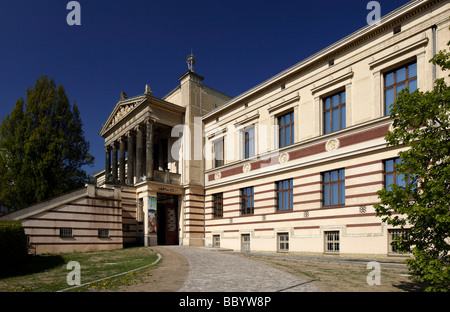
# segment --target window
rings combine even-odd
[[[243,132],[244,150],[244,159],[246,159],[254,156],[255,154],[255,142],[254,133],[254,129],[253,127],[249,129],[248,129]]]
[[[250,251],[250,234],[242,234],[241,237],[241,250],[244,251]]]
[[[404,229],[389,229],[388,232],[388,239],[389,249],[389,253],[396,253],[396,254],[400,253],[398,250],[397,246],[394,244],[393,243],[396,239],[397,237],[405,239],[408,239],[408,230]]]
[[[390,109],[398,95],[402,90],[408,87],[410,92],[414,92],[417,88],[417,63],[416,62],[409,64],[384,74],[384,82],[385,110],[385,115],[390,115]]]
[[[224,142],[223,138],[214,142],[214,167],[216,168],[224,165],[224,151],[223,146],[224,148]]]
[[[241,213],[242,215],[253,214],[254,212],[254,191],[253,187],[247,187],[249,188],[245,188],[241,189]]]
[[[325,235],[325,252],[330,253],[339,253],[340,249],[340,244],[339,231],[328,231],[324,233]]]
[[[223,217],[223,193],[213,194],[213,211],[214,217]]]
[[[220,235],[213,235],[213,247],[218,248],[220,248]]]
[[[98,238],[109,238],[109,229],[98,229]]]
[[[278,249],[277,247],[278,252],[288,252],[289,250],[289,234],[287,233],[278,233],[277,238]]]
[[[323,207],[328,207],[344,205],[345,203],[345,169],[338,169],[340,170],[335,170],[323,173],[322,175],[323,203]]]
[[[342,91],[324,99],[323,101],[324,109],[323,107],[324,129],[324,133],[326,134],[340,130],[346,128],[346,95],[345,91]]]
[[[293,179],[287,179],[289,180],[280,181],[276,182],[276,187],[277,207],[277,211],[282,211],[293,210]]]
[[[60,228],[60,235],[58,235],[62,238],[71,238],[73,237],[72,228]]]
[[[395,158],[393,159],[385,160],[384,163],[384,188],[389,191],[393,190],[392,189],[391,185],[395,184],[401,187],[405,187],[407,184],[411,184],[413,182],[407,178],[405,178],[404,174],[397,173],[396,166],[396,165],[401,163],[402,162],[401,158]]]
[[[287,146],[288,146],[294,143],[294,114],[295,113],[291,112],[281,116],[278,118],[279,132],[279,147],[281,148]]]

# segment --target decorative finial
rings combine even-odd
[[[121,101],[122,99],[126,99],[127,97],[126,93],[123,91],[121,91],[120,97]]]
[[[152,94],[152,92],[149,85],[147,84],[146,83],[145,90],[145,94],[153,95]]]
[[[196,61],[196,57],[193,55],[192,50],[191,48],[191,54],[186,58],[187,62],[188,68],[189,71],[194,72],[194,66]]]

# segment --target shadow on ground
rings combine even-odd
[[[42,272],[64,264],[65,263],[63,257],[56,255],[28,255],[26,259],[22,262],[11,266],[1,267],[0,270],[0,279],[3,278],[25,275]]]

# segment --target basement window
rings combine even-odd
[[[98,238],[109,238],[109,229],[98,229]]]
[[[59,233],[60,238],[72,238],[73,236],[72,228],[60,228],[60,235]]]

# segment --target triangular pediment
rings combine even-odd
[[[104,134],[107,131],[115,126],[119,122],[128,115],[148,99],[144,96],[140,96],[133,98],[127,99],[123,99],[118,102],[111,113],[106,122],[103,126],[100,132],[100,135]]]

